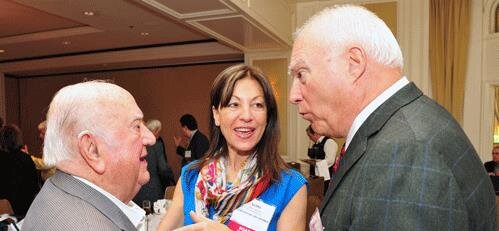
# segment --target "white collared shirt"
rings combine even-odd
[[[381,105],[398,91],[411,82],[404,76],[384,91],[379,95],[371,102],[356,116],[348,133],[345,144],[345,150],[347,149],[355,134],[368,117]]]
[[[194,129],[196,130],[193,130],[190,137],[189,136],[189,141],[188,145],[189,145],[193,137],[198,130],[199,129]]]
[[[145,211],[131,200],[128,204],[125,204],[114,196],[106,191],[100,187],[87,180],[83,178],[71,175],[75,178],[79,180],[93,188],[108,198],[127,216],[131,222],[137,229],[139,231],[146,231],[145,215]]]
[[[327,167],[331,167],[335,162],[338,145],[336,143],[333,139],[329,139],[324,145],[323,149],[325,153],[325,159],[319,161],[321,162],[323,161],[327,163]],[[318,144],[322,142],[325,137],[326,136],[322,136],[317,140],[316,144]]]

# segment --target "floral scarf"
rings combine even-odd
[[[270,180],[270,174],[262,174],[257,167],[257,162],[256,153],[253,153],[248,159],[245,165],[239,172],[236,178],[236,182],[228,183],[226,177],[226,169],[227,159],[223,156],[205,165],[200,171],[196,182],[195,195],[195,203],[196,213],[209,217],[209,206],[213,206],[216,211],[212,219],[224,224],[230,218],[232,213],[235,209],[259,196],[268,187]]]

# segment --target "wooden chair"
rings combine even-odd
[[[306,221],[306,230],[308,230],[308,225],[315,209],[319,207],[323,198],[324,184],[324,178],[322,177],[312,176],[308,178],[307,179],[309,185],[307,199]]]
[[[0,214],[14,214],[13,210],[10,203],[7,199],[0,199]]]
[[[168,186],[166,187],[164,195],[164,199],[172,200],[174,193],[175,189],[175,185],[171,186]]]

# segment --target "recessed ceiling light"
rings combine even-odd
[[[5,53],[6,51],[4,49],[0,49],[0,53]]]
[[[86,16],[93,16],[96,14],[94,12],[90,11],[85,11],[84,14]]]
[[[144,36],[148,36],[150,34],[147,32],[141,32],[141,35]]]
[[[64,45],[68,45],[72,43],[69,41],[63,41],[62,44]]]

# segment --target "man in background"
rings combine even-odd
[[[310,176],[320,176],[324,178],[324,194],[328,188],[331,177],[332,169],[335,162],[338,146],[335,141],[328,137],[322,136],[317,134],[309,125],[306,130],[307,135],[312,142],[313,142],[311,146],[308,150],[308,156],[313,159],[318,160],[314,163],[310,163]]]
[[[32,202],[40,189],[38,182],[38,174],[34,164],[28,155],[23,150],[24,145],[22,137],[22,133],[18,126],[12,124],[10,125],[6,125],[0,128],[0,175],[2,179],[0,186],[0,199],[7,199],[10,203],[15,216],[22,219],[26,214]]]
[[[148,164],[147,167],[150,177],[149,182],[143,185],[138,193],[133,200],[136,203],[140,205],[145,201],[151,202],[151,204],[159,199],[163,199],[166,187],[168,186],[175,185],[175,182],[173,172],[167,162],[164,144],[163,140],[160,136],[160,132],[162,127],[160,120],[152,119],[146,123],[147,128],[151,131],[156,138],[156,143],[147,147],[147,154],[146,159]]]
[[[146,158],[146,146],[154,144],[156,138],[144,125],[142,112],[129,92],[114,84],[98,81],[91,81],[67,86],[58,91],[50,104],[47,116],[47,128],[44,147],[44,162],[50,166],[55,165],[57,169],[56,174],[48,179],[30,207],[23,224],[22,230],[145,230],[145,212],[131,200],[139,190],[149,179]]]
[[[174,142],[177,147],[176,153],[182,157],[182,166],[183,166],[192,161],[201,158],[205,154],[209,147],[209,143],[208,139],[204,134],[199,131],[196,119],[190,114],[184,114],[180,119],[180,123],[182,131],[184,138],[174,136]]]
[[[495,230],[495,197],[492,185],[473,146],[460,126],[446,110],[425,95],[402,74],[403,60],[400,48],[393,34],[383,21],[363,7],[346,5],[326,9],[314,16],[299,29],[293,46],[289,69],[293,80],[290,92],[290,101],[298,106],[298,111],[303,118],[311,122],[311,126],[317,133],[330,137],[346,139],[345,152],[320,208],[320,215],[312,218],[314,228],[331,230]]]
[[[489,175],[498,176],[495,172],[496,166],[499,166],[499,145],[495,145],[492,150],[492,161],[485,162],[484,165],[484,166],[486,170]]]

